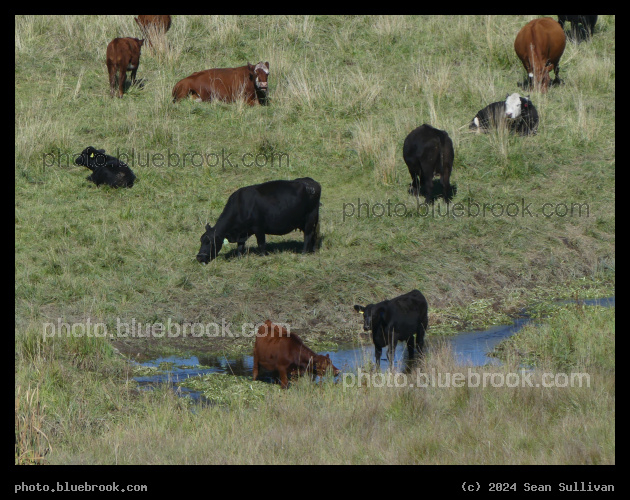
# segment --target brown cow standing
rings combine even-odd
[[[218,68],[197,72],[179,81],[173,88],[173,103],[192,94],[197,101],[221,100],[227,102],[233,102],[240,98],[244,99],[249,105],[266,104],[268,85],[269,62],[260,62],[255,66],[249,63],[245,66],[234,68]]]
[[[539,88],[542,92],[546,92],[550,83],[550,71],[555,70],[554,85],[560,82],[558,64],[566,46],[566,36],[559,23],[549,17],[532,20],[518,32],[514,45],[515,51],[522,62],[528,74],[530,87]]]
[[[116,73],[119,72],[119,88],[118,97],[122,99],[126,77],[126,72],[130,70],[132,85],[136,80],[136,74],[138,67],[141,50],[144,40],[140,40],[135,38],[116,38],[108,44],[106,55],[106,62],[109,74],[110,90],[110,96],[114,97],[116,81]]]
[[[254,348],[253,381],[258,378],[259,367],[271,371],[278,372],[282,388],[286,389],[288,385],[288,376],[295,373],[300,374],[307,372],[323,376],[330,367],[334,375],[338,375],[340,371],[332,363],[328,355],[324,356],[316,353],[306,346],[297,334],[291,334],[282,326],[274,324],[268,319],[258,330]]]
[[[152,47],[151,38],[152,33],[166,33],[171,27],[171,15],[138,15],[138,17],[134,19],[140,29],[143,36],[148,42],[148,46]]]

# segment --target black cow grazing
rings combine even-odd
[[[123,162],[112,156],[105,154],[105,150],[98,150],[90,146],[85,149],[75,161],[77,165],[84,166],[92,170],[92,174],[87,177],[87,180],[93,182],[98,186],[105,184],[115,188],[120,187],[132,187],[136,177],[129,167]]]
[[[425,123],[411,132],[406,138],[403,145],[403,157],[412,179],[412,183],[408,192],[418,197],[422,186],[424,190],[425,198],[427,202],[433,203],[433,176],[439,174],[441,178],[444,199],[449,202],[453,194],[450,185],[450,178],[454,157],[454,151],[452,141],[446,132],[435,128]]]
[[[393,367],[396,346],[399,341],[406,341],[410,360],[414,357],[414,333],[416,337],[415,346],[422,357],[425,333],[428,327],[428,304],[426,299],[420,291],[414,290],[408,293],[395,298],[366,306],[354,305],[355,310],[363,314],[364,318],[364,331],[371,331],[375,349],[376,366],[380,367],[380,361],[383,347],[388,346],[387,357],[391,367]]]
[[[564,31],[564,23],[568,20],[571,24],[571,31],[577,39],[581,38],[586,39],[592,36],[598,16],[596,15],[558,15],[558,22]],[[581,30],[578,28],[580,23],[582,26]]]
[[[205,264],[216,258],[226,238],[229,243],[238,243],[237,251],[240,256],[243,252],[246,240],[252,235],[256,236],[260,252],[265,256],[265,234],[284,235],[298,228],[304,232],[304,243],[303,252],[314,252],[317,238],[321,187],[319,183],[310,178],[306,177],[293,180],[277,180],[240,188],[230,196],[214,227],[206,224],[206,231],[201,238],[201,245],[197,258],[198,262]]]
[[[506,95],[506,100],[492,103],[477,113],[469,125],[469,129],[480,131],[487,132],[492,128],[507,127],[511,132],[515,132],[522,136],[536,134],[539,122],[539,117],[537,111],[529,97],[521,97],[517,92],[510,95]]]

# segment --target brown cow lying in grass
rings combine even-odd
[[[266,104],[267,98],[269,66],[268,62],[260,62],[254,66],[249,63],[245,66],[234,68],[218,68],[197,72],[179,81],[173,88],[173,102],[176,102],[190,95],[197,101],[204,101],[219,100],[232,103],[238,99],[244,99],[249,105]]]
[[[122,99],[126,77],[126,72],[131,70],[131,81],[133,85],[136,80],[136,74],[138,67],[141,50],[144,40],[129,37],[127,38],[115,38],[108,44],[106,55],[106,62],[109,74],[110,90],[110,96],[114,97],[116,82],[116,76],[118,71],[118,78],[119,88],[118,97]]]
[[[278,372],[282,388],[286,389],[288,385],[288,375],[307,373],[323,376],[329,368],[335,376],[341,372],[332,363],[328,355],[324,356],[316,353],[306,346],[296,334],[289,333],[284,327],[274,324],[268,319],[258,330],[254,348],[253,380],[257,380],[259,367],[270,371]]]

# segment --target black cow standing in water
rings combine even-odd
[[[317,231],[321,190],[321,185],[309,177],[292,180],[276,180],[241,188],[231,194],[214,227],[206,224],[206,231],[201,238],[201,246],[197,256],[198,262],[205,264],[216,258],[226,238],[229,243],[238,243],[237,252],[243,254],[246,240],[252,235],[256,236],[260,252],[265,255],[265,234],[284,235],[298,228],[304,232],[304,245],[303,252],[314,252],[317,238]]]
[[[443,189],[443,197],[448,203],[453,195],[450,184],[450,178],[454,157],[454,150],[452,141],[446,132],[435,128],[425,123],[411,132],[404,141],[403,150],[403,157],[412,178],[412,183],[408,192],[418,197],[423,189],[426,201],[430,203],[434,203],[433,192],[433,179],[434,175],[440,175]]]
[[[371,331],[375,349],[375,358],[377,366],[380,367],[380,361],[383,347],[388,347],[387,358],[392,368],[396,346],[399,341],[407,341],[409,358],[414,359],[414,333],[415,335],[415,347],[421,356],[423,354],[424,338],[428,325],[428,304],[426,299],[420,291],[414,290],[408,293],[395,298],[366,306],[354,305],[355,310],[363,314],[364,323],[363,327],[364,331]]]
[[[121,187],[132,187],[136,177],[129,167],[123,162],[112,156],[105,154],[105,150],[98,150],[90,146],[85,149],[75,161],[77,165],[84,166],[92,171],[92,174],[87,177],[87,180],[93,182],[98,186],[102,184],[106,184],[114,188]]]

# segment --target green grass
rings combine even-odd
[[[501,344],[500,355],[503,359],[513,356],[517,357],[520,362],[532,366],[550,366],[557,370],[570,370],[577,366],[591,370],[596,368],[614,373],[614,355],[615,341],[614,337],[615,315],[615,308],[608,308],[570,304],[561,307],[552,314],[551,318],[540,325],[528,325],[517,335]]]
[[[80,437],[108,440],[103,421],[132,420],[136,410],[158,404],[151,395],[129,396],[128,371],[117,352],[130,356],[192,351],[251,352],[252,338],[43,338],[44,323],[103,323],[110,333],[121,323],[208,323],[255,324],[268,319],[289,324],[314,348],[352,339],[361,326],[352,304],[375,302],[418,288],[429,299],[431,336],[504,322],[524,307],[561,298],[614,295],[615,275],[615,16],[600,16],[592,42],[568,43],[561,61],[564,85],[530,96],[542,119],[537,136],[524,138],[497,133],[476,136],[466,126],[478,110],[514,91],[525,73],[511,46],[517,31],[534,16],[493,17],[313,16],[175,16],[165,42],[142,50],[137,84],[120,99],[110,99],[105,59],[106,44],[116,36],[140,36],[132,16],[18,16],[15,31],[15,309],[16,388],[38,387],[55,452],[79,436],[59,457],[68,462],[84,460]],[[237,259],[228,245],[208,267],[194,260],[206,222],[214,224],[232,191],[247,184],[309,176],[321,183],[320,248],[313,256],[296,253],[302,233],[268,237],[269,257],[257,256],[253,237],[250,254]],[[417,215],[415,199],[407,194],[410,178],[402,157],[402,144],[408,132],[426,122],[449,132],[456,152],[452,175],[462,215]],[[170,102],[173,85],[195,71],[270,61],[270,106],[216,103]],[[138,179],[133,188],[116,190],[86,182],[87,169],[74,166],[71,157],[90,145],[127,158]],[[574,203],[588,204],[588,216],[542,216],[543,204],[562,209]],[[374,209],[388,204],[408,207],[405,216],[374,217]],[[492,207],[519,207],[518,216],[493,216]],[[244,155],[267,157],[265,165],[245,166]],[[167,409],[181,404],[164,393]],[[340,461],[359,461],[359,449]],[[358,216],[359,202],[372,208]],[[146,455],[146,462],[161,462],[160,457]],[[441,201],[434,208],[443,214],[446,207]],[[486,205],[486,217],[473,215]]]

